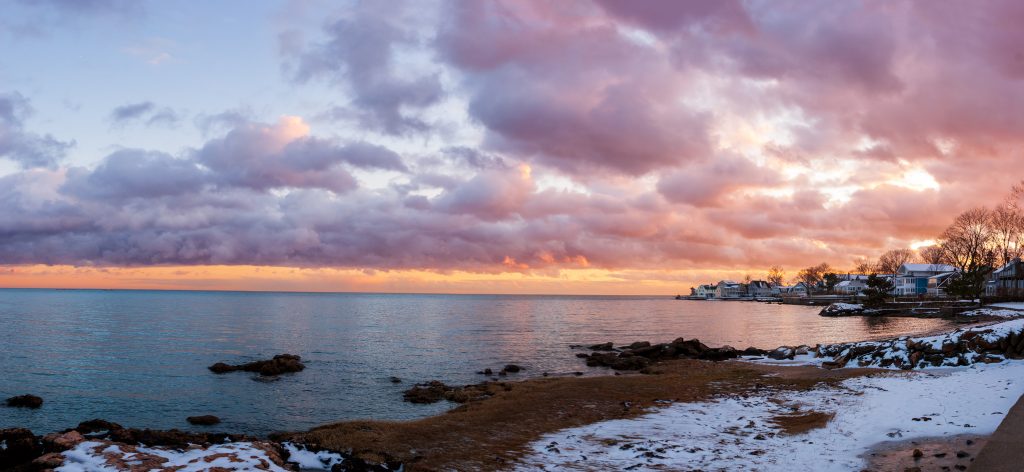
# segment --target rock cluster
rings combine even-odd
[[[19,395],[21,396],[16,396],[6,399],[6,405],[9,407],[19,407],[37,409],[41,407],[43,403],[43,399],[34,395]]]
[[[920,339],[904,338],[889,341],[840,344],[820,346],[815,350],[818,357],[829,357],[833,360],[822,365],[828,368],[836,368],[848,366],[895,368],[907,370],[917,368],[945,366],[964,366],[976,363],[994,363],[1009,359],[1024,359],[1024,331],[999,331],[989,328],[954,332],[946,336]]]
[[[505,383],[487,382],[463,386],[450,386],[435,380],[425,383],[417,384],[403,393],[403,399],[411,403],[426,404],[435,403],[442,400],[446,400],[456,403],[464,403],[484,399],[494,395],[498,388],[510,390],[512,385]]]
[[[818,347],[812,348],[806,345],[802,345],[800,346],[781,346],[764,354],[766,356],[771,359],[778,360],[792,360],[798,355],[805,355],[815,351]]]
[[[199,416],[193,416],[187,417],[187,421],[191,424],[196,425],[206,426],[219,424],[221,421],[219,417],[212,415],[201,415]]]
[[[231,365],[221,362],[215,364],[208,367],[209,370],[217,374],[239,371],[255,372],[262,376],[274,376],[286,373],[290,373],[299,372],[305,369],[305,365],[301,361],[301,356],[290,354],[279,354],[268,360],[263,360],[237,365]]]
[[[286,462],[290,457],[288,449],[281,443],[282,437],[276,439],[271,434],[271,440],[258,440],[244,436],[215,433],[195,433],[172,430],[166,431],[126,428],[118,424],[99,419],[82,422],[74,428],[40,437],[23,428],[0,429],[0,470],[53,470],[65,465],[67,451],[78,448],[82,443],[89,442],[87,450],[96,455],[102,455],[108,466],[118,470],[165,470],[167,458],[140,447],[157,448],[179,451],[201,451],[230,442],[244,442],[266,453],[266,459],[283,469],[299,470],[298,464]],[[402,464],[395,462],[376,464],[343,453],[333,452],[340,460],[332,466],[331,471],[369,471],[378,472],[402,470]],[[248,456],[231,456],[237,452],[212,452],[204,460],[208,461],[221,456],[228,456],[229,461],[241,464],[248,460],[258,460],[257,469],[267,469],[266,460]],[[299,449],[322,450],[299,444],[291,444]]]
[[[669,343],[652,344],[645,341],[633,343],[616,349],[611,342],[589,346],[593,352],[589,354],[578,352],[577,357],[585,359],[588,366],[602,366],[609,367],[615,370],[642,370],[656,361],[666,359],[685,358],[718,361],[735,358],[741,355],[765,355],[765,351],[751,347],[741,351],[729,346],[713,348],[706,346],[697,339],[686,340],[681,337]]]

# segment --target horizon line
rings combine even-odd
[[[675,295],[665,294],[597,294],[575,293],[487,293],[465,292],[408,292],[366,291],[327,291],[305,290],[252,290],[230,289],[185,289],[135,288],[109,288],[65,287],[0,287],[0,290],[28,290],[51,291],[124,291],[141,292],[146,291],[169,292],[203,292],[226,293],[275,293],[298,294],[360,294],[383,295],[441,295],[494,296],[553,296],[606,297],[671,297]]]

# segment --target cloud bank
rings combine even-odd
[[[119,149],[90,167],[59,164],[69,142],[27,130],[28,100],[14,91],[0,96],[0,155],[24,169],[0,178],[0,263],[99,265],[264,265],[493,272],[574,269],[705,269],[803,265],[824,261],[846,267],[855,258],[934,237],[956,213],[975,205],[995,203],[1024,173],[1024,29],[1020,2],[774,2],[758,1],[630,2],[454,1],[400,4],[362,3],[327,20],[320,31],[281,35],[284,72],[298,86],[317,82],[344,98],[325,104],[325,114],[344,122],[335,133],[313,134],[304,118],[261,119],[225,111],[205,144],[184,150]],[[148,100],[116,108],[109,117],[115,123],[152,123],[163,109]],[[445,137],[461,133],[477,139],[449,143]]]

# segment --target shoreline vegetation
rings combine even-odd
[[[913,381],[900,389],[928,383],[928,394],[950,387],[956,376],[975,376],[978,386],[1024,374],[1024,329],[1024,311],[1006,310],[975,314],[972,325],[934,336],[816,346],[783,346],[773,350],[708,347],[696,340],[678,339],[670,343],[652,344],[573,346],[572,352],[589,366],[611,367],[605,376],[539,376],[515,382],[496,377],[472,386],[442,387],[435,399],[458,404],[443,414],[412,421],[355,420],[329,424],[303,432],[279,433],[263,439],[220,433],[137,430],[99,420],[87,421],[72,429],[40,437],[20,428],[0,431],[5,447],[0,452],[0,466],[23,470],[122,470],[179,465],[187,470],[214,465],[264,470],[395,470],[531,470],[547,466],[577,468],[637,468],[726,463],[746,466],[792,460],[774,456],[788,449],[806,450],[808,440],[830,429],[845,429],[848,415],[875,389],[900,393],[884,384]],[[838,447],[842,452],[819,470],[840,470],[857,461],[869,470],[928,464],[966,466],[1002,417],[968,411],[955,421],[924,411],[866,443],[838,446],[816,438],[821,447]],[[599,440],[593,439],[619,428],[624,431]],[[724,439],[735,443],[727,448],[713,446]],[[957,395],[940,395],[935,401],[950,401]],[[913,449],[925,448],[930,455],[925,459]],[[943,426],[930,435],[920,428]],[[668,430],[686,437],[664,437]],[[953,404],[947,411],[968,407]],[[672,428],[658,424],[671,420]],[[750,418],[735,425],[736,418]]]

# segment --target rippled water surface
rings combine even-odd
[[[818,308],[745,302],[678,301],[665,297],[504,296],[122,291],[0,290],[0,398],[27,393],[43,396],[45,404],[39,411],[0,407],[0,427],[24,426],[41,433],[70,427],[85,419],[102,418],[137,427],[189,429],[185,416],[214,413],[224,420],[217,430],[262,434],[274,431],[303,429],[333,421],[358,418],[405,419],[437,413],[448,405],[414,405],[401,402],[401,391],[413,382],[440,379],[452,384],[482,381],[475,371],[514,362],[527,368],[523,376],[588,370],[568,346],[599,342],[668,341],[678,337],[698,338],[706,344],[770,348],[785,344],[809,344],[883,338],[946,328],[946,321],[903,318],[825,318],[817,316]],[[286,352],[300,354],[306,360],[307,370],[270,383],[258,382],[248,373],[213,375],[205,367],[219,361],[238,363]],[[391,384],[389,376],[402,377],[404,384]]]

